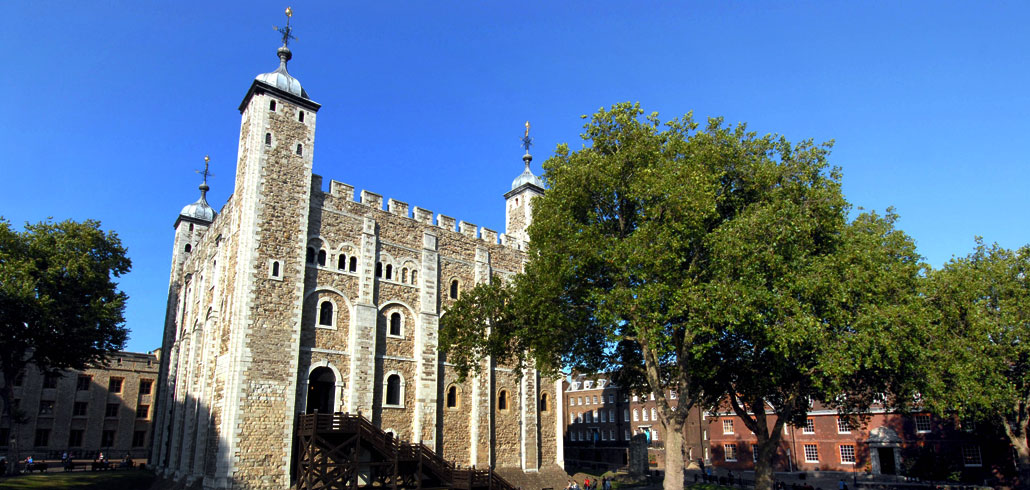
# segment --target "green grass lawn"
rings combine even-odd
[[[17,476],[0,478],[0,489],[11,489],[86,490],[116,489],[121,490],[146,490],[151,486],[155,478],[154,474],[148,470],[134,470],[91,472],[57,472],[26,474]]]

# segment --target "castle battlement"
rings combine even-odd
[[[502,233],[442,214],[437,214],[434,221],[433,211],[417,206],[411,206],[405,202],[390,198],[385,199],[386,205],[384,209],[384,196],[364,189],[359,192],[359,200],[355,200],[356,187],[336,180],[331,180],[329,194],[335,197],[360,204],[404,218],[413,220],[423,224],[458,233],[471,238],[491,244],[515,248],[521,248],[519,242]],[[321,177],[316,175],[313,178],[313,184],[321,185]]]

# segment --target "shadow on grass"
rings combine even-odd
[[[56,472],[37,474],[26,474],[0,479],[0,489],[26,490],[31,489],[64,490],[96,490],[107,489],[130,490],[144,490],[149,489],[155,480],[155,475],[150,470],[125,470],[121,471],[83,472]]]

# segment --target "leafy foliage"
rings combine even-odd
[[[0,219],[0,372],[4,377],[4,413],[8,415],[12,379],[30,363],[42,371],[53,372],[64,369],[81,369],[103,360],[106,355],[123,347],[128,333],[123,325],[123,313],[127,296],[118,289],[114,278],[130,271],[131,263],[116,234],[101,230],[99,221],[47,221],[27,225],[24,232],[14,231],[8,222]]]

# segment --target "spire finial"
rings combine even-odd
[[[293,12],[291,7],[287,7],[285,13],[287,21],[284,27],[273,26],[273,28],[281,34],[282,38],[282,46],[276,51],[281,61],[281,68],[285,70],[286,63],[292,58],[292,54],[288,47],[289,40],[297,40],[297,38],[291,34],[293,30],[290,25],[290,22]]]
[[[529,149],[532,144],[532,139],[529,135],[530,131],[530,122],[526,120],[525,127],[525,131],[524,136],[521,141],[524,148],[526,152],[523,157],[524,162],[525,161],[528,170],[530,162],[532,160],[532,156],[530,154]]]
[[[209,172],[209,163],[210,159],[208,155],[205,155],[204,159],[205,163],[204,171],[198,170],[194,171],[203,176],[203,181],[199,188],[201,190],[202,198],[204,198],[209,188],[206,181],[209,176],[213,177],[214,175]]]

